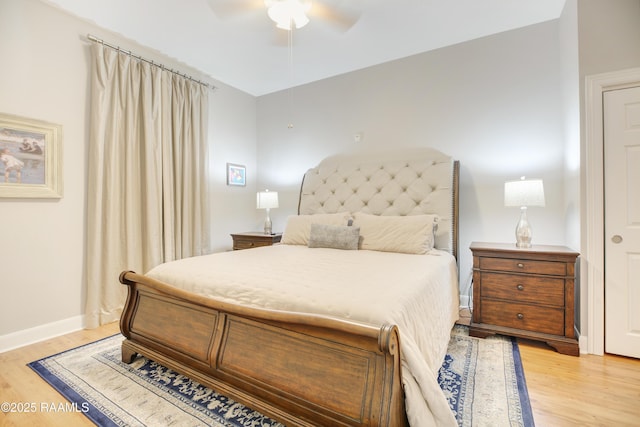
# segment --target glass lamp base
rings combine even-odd
[[[272,234],[272,222],[269,215],[269,209],[267,209],[265,222],[264,223],[264,234]]]
[[[521,211],[521,215],[515,231],[516,237],[516,247],[521,248],[531,248],[532,230],[527,218],[527,213],[526,215],[527,208],[522,206]]]

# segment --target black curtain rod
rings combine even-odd
[[[185,74],[172,69],[170,69],[161,64],[155,62],[151,60],[146,59],[138,55],[133,54],[131,51],[125,50],[119,47],[108,43],[90,34],[87,35],[89,40],[98,43],[102,44],[110,48],[115,49],[133,57],[139,60],[146,62],[150,64],[161,68],[170,72],[181,76],[187,79],[214,90],[217,88],[207,83],[191,77]]]

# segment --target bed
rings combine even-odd
[[[128,287],[128,297],[119,323],[123,335],[122,360],[130,364],[139,353],[289,426],[350,426],[457,425],[437,380],[437,372],[442,363],[459,305],[457,273],[458,165],[451,157],[428,147],[362,155],[342,155],[329,157],[303,175],[297,215],[288,217],[281,244],[240,251],[224,252],[165,263],[142,275],[128,271],[122,273],[119,281]]]

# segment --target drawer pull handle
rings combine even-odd
[[[518,319],[522,320],[524,317],[525,316],[521,313],[518,313],[517,316]]]
[[[522,263],[518,263],[517,266],[519,268],[524,268],[524,264]]]
[[[522,291],[524,290],[524,286],[522,284],[518,284],[517,286],[517,290]]]

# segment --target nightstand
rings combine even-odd
[[[579,356],[579,348],[574,329],[574,301],[575,262],[579,254],[564,246],[554,246],[534,245],[530,248],[518,248],[513,244],[483,243],[473,242],[470,247],[473,255],[473,311],[469,334],[476,337],[486,337],[496,333],[546,342],[560,353]]]
[[[233,241],[233,250],[248,249],[263,246],[270,246],[281,241],[282,233],[266,234],[262,232],[246,232],[240,233],[231,234]]]

